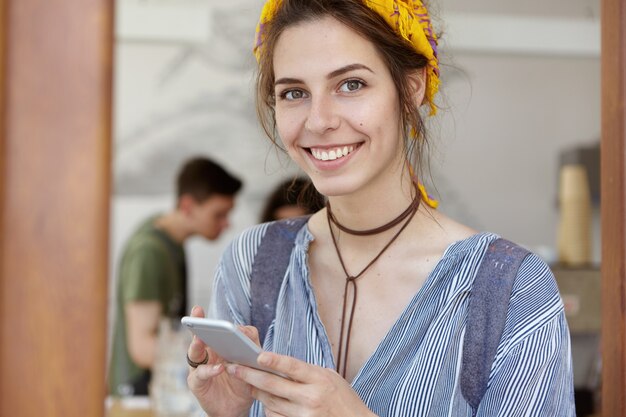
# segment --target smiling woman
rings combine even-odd
[[[0,415],[25,416],[46,414],[67,416],[102,415],[101,398],[103,394],[104,326],[105,290],[103,286],[106,267],[106,217],[108,189],[108,139],[97,129],[89,129],[90,134],[68,134],[64,127],[77,128],[77,111],[72,107],[78,104],[82,113],[89,112],[91,118],[80,117],[80,128],[88,128],[90,119],[105,126],[108,122],[106,109],[89,110],[81,94],[86,93],[99,97],[87,102],[110,108],[110,58],[112,34],[112,2],[39,2],[31,0],[4,0],[0,13],[3,17],[0,32],[5,44],[2,54],[4,71],[0,69],[3,80],[3,92],[0,105],[4,110],[0,123],[2,127],[1,175],[3,253],[0,257],[2,267],[4,313],[2,322],[3,334],[19,334],[19,344],[8,340],[2,346],[2,399],[0,403]],[[607,338],[602,342],[606,352],[603,387],[609,395],[602,398],[604,415],[626,416],[624,365],[625,361],[624,317],[620,300],[624,298],[624,174],[624,90],[624,51],[623,38],[614,34],[624,33],[624,3],[618,0],[603,0],[604,27],[603,74],[604,103],[603,128],[603,214],[603,284],[606,290],[603,304]],[[572,58],[564,59],[512,56],[510,47],[506,56],[497,57],[498,49],[490,49],[491,55],[466,57],[473,63],[482,62],[482,80],[473,78],[476,93],[490,89],[484,87],[488,78],[493,91],[503,92],[502,85],[513,85],[512,79],[524,73],[530,76],[516,81],[517,90],[527,90],[535,101],[523,103],[513,111],[523,110],[526,121],[531,110],[543,115],[546,108],[568,115],[561,123],[551,123],[539,140],[550,139],[541,148],[543,160],[532,165],[535,176],[545,181],[552,166],[539,170],[549,156],[552,144],[574,132],[577,139],[589,137],[597,128],[580,129],[580,119],[594,119],[598,112],[594,93],[599,92],[594,61],[584,62]],[[529,21],[537,22],[530,12],[534,9],[554,12],[564,2],[495,2],[481,0],[471,5],[491,13],[495,10],[484,6],[497,4],[495,13],[511,13],[508,4],[526,11]],[[535,99],[558,95],[563,88],[574,86],[581,103],[581,108]],[[551,228],[536,222],[535,218],[551,218],[548,210],[536,210],[537,216],[527,221],[515,222],[530,235],[541,233],[551,235]],[[458,142],[461,156],[474,160],[480,153],[473,136]],[[488,104],[505,102],[498,100],[478,100],[478,108],[483,109],[479,123],[494,132],[489,114],[495,111]],[[39,328],[52,334],[43,345],[41,331],[29,333],[30,325],[43,318],[56,324]],[[500,125],[512,126],[524,143],[534,136],[507,118]],[[43,244],[41,222],[33,222],[33,218],[46,219],[52,244]],[[481,211],[485,218],[494,218],[493,213],[501,210],[494,199],[485,203],[493,210]],[[94,72],[106,76],[105,88],[93,88]],[[556,88],[545,91],[540,83],[532,84],[533,72]],[[540,205],[543,198],[546,207],[553,205],[549,189],[531,204]],[[467,174],[464,188],[474,195],[476,181]],[[568,12],[579,6],[588,7],[601,2],[568,2]],[[83,349],[79,352],[75,350],[76,329],[81,329]],[[499,200],[514,206],[500,188],[496,194]],[[507,135],[507,142],[492,134],[507,149],[515,139]],[[491,83],[501,74],[510,75],[503,84]],[[528,62],[542,61],[542,65],[528,71]],[[514,186],[513,191],[527,199],[529,193]],[[498,26],[511,34],[509,22],[505,21]],[[94,152],[86,152],[84,147],[97,142]],[[84,176],[66,175],[76,167]],[[73,206],[81,215],[67,217]],[[91,314],[76,315],[86,305]],[[494,229],[501,229],[497,224],[478,221]],[[555,126],[568,126],[566,131],[551,130]],[[47,83],[54,77],[68,82]],[[550,25],[548,33],[563,32]],[[572,74],[584,75],[575,84]],[[524,235],[516,235],[517,239],[531,243]],[[45,43],[40,42],[43,31],[48,35]],[[462,194],[463,207],[471,201]],[[87,188],[92,174],[98,178]],[[145,67],[136,70],[145,78]],[[78,47],[86,53],[71,54]],[[93,71],[85,71],[86,66],[96,65]],[[508,211],[504,220],[513,224]],[[511,91],[505,93],[522,103]],[[85,198],[85,192],[93,193],[94,198]],[[29,134],[33,130],[42,130],[43,134]],[[87,21],[99,22],[92,25],[79,24]],[[92,41],[100,45],[84,48]],[[515,235],[514,229],[506,229],[506,233]],[[464,23],[473,22],[463,14]],[[475,165],[491,165],[478,160]],[[67,151],[59,158],[58,149]],[[516,151],[515,161],[523,160]],[[469,146],[477,148],[474,153],[468,151]],[[98,9],[98,18],[94,18],[94,8]],[[64,100],[75,104],[60,105]],[[154,130],[162,130],[162,125],[156,125]],[[38,88],[40,82],[45,84],[45,89]],[[493,36],[494,43],[503,40]],[[67,321],[69,307],[72,319]],[[60,25],[69,30],[58,31]],[[146,5],[160,2],[139,2]],[[449,197],[444,206],[451,206]],[[90,329],[90,335],[84,333],[85,328]],[[156,68],[151,61],[146,66]],[[38,375],[34,385],[32,375]],[[80,86],[80,94],[73,94]],[[48,198],[51,191],[56,198]],[[18,251],[26,256],[15,256]],[[525,24],[522,33],[529,30]],[[154,97],[144,93],[148,100]],[[220,3],[231,5],[234,1]]]
[[[309,175],[319,192],[328,196],[352,193],[368,199],[370,195],[379,193],[372,187],[380,187],[403,170],[404,153],[398,151],[402,146],[399,123],[395,125],[388,121],[398,120],[398,97],[390,72],[372,44],[333,18],[328,17],[318,21],[308,22],[287,28],[276,44],[274,63],[276,78],[274,94],[276,98],[275,110],[277,127],[283,144],[292,159]],[[423,95],[423,81],[418,84],[416,94]],[[304,58],[311,56],[318,57],[313,62]],[[296,79],[290,74],[299,74]],[[348,152],[343,155],[344,147]]]
[[[283,148],[327,198],[327,207],[301,222],[263,224],[244,231],[224,254],[216,274],[211,315],[241,325],[245,333],[267,351],[259,356],[258,363],[288,377],[281,377],[241,365],[225,365],[216,353],[197,339],[189,347],[189,385],[209,415],[249,416],[471,416],[550,415],[575,416],[568,327],[554,278],[546,264],[534,255],[492,233],[473,230],[440,213],[420,182],[426,164],[424,117],[437,113],[436,94],[440,85],[436,38],[426,6],[419,0],[379,2],[363,0],[269,0],[264,7],[258,29],[255,52],[258,60],[257,103],[261,122],[268,136]],[[278,254],[281,243],[274,231],[289,224],[296,228],[284,268],[270,274],[255,258]],[[256,329],[250,325],[258,322],[256,305],[272,306],[270,327]],[[276,293],[256,292],[251,275],[277,284]],[[200,318],[205,312],[196,307],[191,314]]]

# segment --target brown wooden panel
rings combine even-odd
[[[4,160],[5,154],[4,150],[5,140],[5,95],[5,58],[7,53],[5,32],[6,24],[6,0],[0,0],[0,236],[5,236],[3,225],[4,187],[4,182],[2,179],[6,177]],[[2,328],[2,324],[3,316],[0,316],[0,353],[3,345],[6,343]],[[2,272],[0,272],[0,302],[5,299],[2,278]],[[0,378],[0,402],[2,399],[4,390],[4,378]],[[0,268],[2,268],[3,263],[3,244],[0,239]],[[3,365],[0,358],[0,374],[2,374],[2,369]]]
[[[4,0],[5,18],[0,29],[6,42],[4,72],[0,89],[4,104],[4,122],[1,126],[3,166],[0,182],[0,336],[0,416],[46,416],[55,417],[102,416],[105,385],[109,186],[110,163],[112,44],[112,0]]]
[[[626,154],[625,141],[626,133],[625,126],[626,114],[624,104],[626,90],[624,61],[626,54],[626,9],[622,0],[602,0],[602,99],[601,188],[602,244],[602,273],[603,287],[602,291],[603,313],[603,374],[602,415],[613,417],[626,417],[626,249],[626,198],[625,185],[626,173],[624,163]]]
[[[2,179],[6,176],[5,171],[4,157],[5,131],[5,58],[7,50],[5,41],[6,39],[4,27],[6,29],[6,0],[0,0],[0,236],[4,236],[3,223],[1,220],[3,217],[4,183]],[[2,257],[3,253],[0,245],[0,266],[3,265]],[[2,285],[0,285],[0,300],[3,300],[2,289]],[[0,331],[0,346],[3,344],[4,340]],[[1,363],[0,365],[0,373],[2,372]],[[2,387],[0,384],[0,392],[2,392]]]

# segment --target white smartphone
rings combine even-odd
[[[263,350],[238,329],[233,323],[223,320],[185,316],[181,319],[181,323],[226,361],[239,364],[266,371],[276,373],[257,364],[257,357]]]

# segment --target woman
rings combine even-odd
[[[312,214],[318,211],[324,207],[324,198],[311,186],[310,181],[304,178],[297,177],[290,180],[286,180],[280,183],[269,196],[264,206],[260,219],[261,222],[267,222],[301,216]]]
[[[526,257],[516,273],[503,332],[480,406],[472,409],[460,390],[461,359],[470,295],[481,260],[497,235],[477,232],[442,215],[415,180],[412,164],[419,167],[426,138],[419,107],[434,114],[439,77],[435,38],[425,6],[419,1],[319,0],[270,0],[264,7],[257,38],[259,116],[266,131],[273,139],[277,133],[286,151],[328,199],[327,207],[312,216],[297,234],[286,275],[279,293],[274,322],[267,330],[258,363],[283,374],[285,378],[239,365],[227,365],[199,340],[193,341],[187,354],[191,365],[188,385],[210,416],[321,416],[574,416],[572,377],[569,337],[561,300],[548,267],[533,254]],[[259,244],[268,226],[264,224],[244,232],[224,255],[216,276],[212,306],[215,316],[240,324],[245,333],[258,343],[257,330],[250,325],[250,270]],[[191,315],[204,316],[204,312],[196,306]]]

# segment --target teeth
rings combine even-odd
[[[322,160],[322,161],[335,160],[346,156],[354,150],[354,146],[344,146],[343,148],[339,148],[328,150],[322,150],[311,148],[311,152],[315,159]]]

